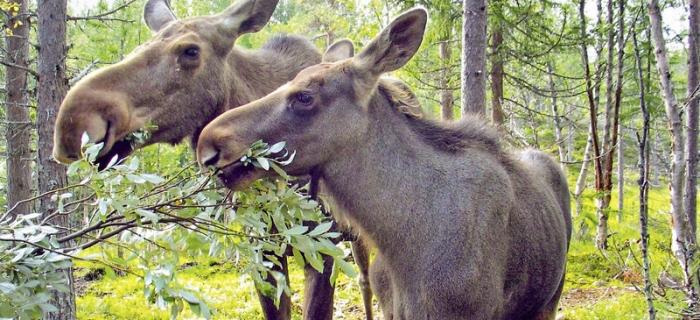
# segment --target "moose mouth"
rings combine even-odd
[[[228,188],[232,190],[240,190],[245,188],[254,181],[264,176],[266,172],[256,168],[251,164],[246,164],[238,161],[221,169],[218,175],[219,180]]]
[[[131,142],[124,139],[118,141],[114,143],[111,149],[104,154],[100,156],[95,160],[98,165],[98,170],[104,170],[111,163],[115,156],[117,157],[116,162],[117,163],[121,161],[131,154],[134,150],[134,147]]]

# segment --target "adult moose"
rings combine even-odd
[[[554,319],[563,286],[566,256],[571,227],[566,181],[559,167],[547,156],[536,151],[527,151],[519,155],[508,154],[499,144],[497,132],[477,118],[451,124],[441,124],[409,116],[392,108],[389,97],[377,87],[379,76],[404,66],[417,51],[422,41],[428,14],[422,9],[414,9],[398,17],[355,57],[337,61],[338,54],[327,52],[324,63],[305,69],[290,82],[263,98],[225,113],[206,126],[200,136],[197,149],[199,163],[219,168],[221,180],[234,190],[271,173],[243,165],[239,160],[251,143],[260,139],[270,142],[286,141],[289,149],[298,152],[294,162],[285,169],[294,175],[311,174],[339,220],[347,221],[378,248],[378,258],[371,268],[371,284],[388,319]]]
[[[249,51],[233,47],[239,35],[258,31],[268,22],[277,4],[277,0],[240,0],[220,14],[181,20],[176,19],[166,0],[149,0],[145,6],[144,17],[147,24],[155,34],[151,40],[138,48],[121,62],[94,72],[76,84],[68,93],[59,111],[54,140],[54,157],[61,162],[70,163],[79,157],[81,135],[87,131],[91,142],[104,142],[97,161],[103,168],[115,155],[122,159],[134,151],[128,136],[151,123],[155,128],[143,146],[156,143],[177,143],[189,136],[195,144],[202,128],[210,121],[225,111],[261,97],[290,80],[301,70],[321,61],[321,55],[310,42],[299,37],[283,36],[272,39],[260,49]],[[307,266],[304,312],[305,319],[331,319],[333,308],[333,287],[329,280],[331,271],[329,266],[322,274]],[[289,296],[283,295],[278,309],[272,300],[259,294],[266,319],[291,319],[291,302]],[[283,266],[277,270],[286,273],[286,258],[279,258]],[[370,295],[368,287],[362,294]],[[333,260],[326,258],[328,267]],[[357,262],[361,267],[368,264]],[[271,276],[268,281],[275,283]]]

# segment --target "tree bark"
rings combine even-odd
[[[503,99],[503,87],[504,63],[501,51],[501,46],[503,42],[503,26],[500,21],[496,26],[492,33],[491,52],[491,70],[490,75],[491,79],[492,105],[492,123],[498,126],[504,125],[505,117],[502,105]]]
[[[6,89],[5,105],[6,125],[6,145],[7,159],[6,163],[7,185],[7,208],[13,208],[18,202],[32,197],[32,153],[30,145],[32,132],[32,128],[28,110],[29,97],[27,83],[28,72],[24,69],[28,68],[29,39],[30,23],[26,0],[13,0],[8,2],[19,6],[19,10],[16,15],[7,20],[7,28],[13,33],[6,36],[6,57],[7,61],[21,68],[7,66],[5,75]],[[32,203],[19,204],[13,211],[13,215],[30,213]]]
[[[624,185],[625,181],[624,168],[624,143],[621,123],[618,127],[618,134],[617,157],[617,175],[618,197],[618,221],[622,221],[623,217],[624,203]]]
[[[594,95],[594,88],[590,68],[586,42],[584,41],[587,37],[585,11],[585,0],[580,0],[579,3],[580,30],[582,39],[581,46],[581,54],[585,78],[585,85],[589,111],[590,121],[590,126],[591,146],[593,154],[592,160],[594,165],[595,173],[595,187],[596,191],[602,190],[602,167],[600,151],[600,145],[597,133],[597,109],[596,98]]]
[[[649,165],[650,156],[649,145],[649,137],[650,115],[646,105],[645,87],[641,57],[638,42],[636,37],[636,33],[632,32],[633,43],[639,89],[639,95],[640,107],[643,118],[643,123],[641,136],[637,133],[639,153],[639,161],[638,165],[639,173],[639,178],[638,182],[640,194],[639,195],[639,213],[642,260],[644,284],[643,290],[647,304],[647,311],[649,315],[649,320],[654,320],[656,312],[654,307],[651,277],[650,272],[648,218]]]
[[[589,126],[589,131],[586,145],[584,151],[582,163],[580,171],[576,181],[574,192],[575,206],[576,209],[575,214],[580,215],[582,209],[581,196],[586,186],[586,181],[588,172],[588,168],[590,161],[590,155],[592,148],[593,141],[592,140],[593,138]]]
[[[671,173],[670,184],[672,227],[672,242],[671,247],[674,254],[679,263],[684,276],[684,285],[689,306],[692,310],[697,306],[698,296],[696,280],[691,269],[694,267],[695,241],[691,235],[690,224],[683,208],[684,147],[683,128],[678,104],[673,91],[673,87],[663,32],[663,26],[661,14],[657,0],[649,0],[649,14],[651,25],[651,35],[655,48],[655,53],[665,107],[671,133],[672,147]]]
[[[698,131],[698,107],[700,104],[700,89],[698,89],[700,73],[700,42],[698,38],[700,35],[700,0],[689,0],[689,7],[688,66],[688,95],[689,99],[687,107],[687,116],[686,120],[687,136],[685,152],[686,162],[685,188],[684,197],[684,208],[690,224],[691,236],[694,240],[696,238],[697,220],[697,173],[698,151],[697,147]]]
[[[622,99],[623,79],[624,72],[625,40],[625,26],[624,24],[625,0],[618,0],[618,17],[617,21],[618,25],[617,44],[617,76],[615,90],[612,125],[611,141],[610,152],[608,153],[607,184],[611,193],[612,191],[612,171],[615,151],[617,148],[618,162],[618,217],[621,221],[624,202],[624,155],[623,142],[621,134],[620,112]]]
[[[551,107],[552,115],[554,123],[554,129],[555,137],[560,163],[563,169],[565,168],[565,163],[567,158],[566,151],[565,140],[562,135],[562,125],[559,110],[556,88],[553,76],[554,71],[551,62],[547,62],[547,66],[549,85],[551,91],[552,99],[552,103]]]
[[[602,188],[597,189],[596,204],[596,209],[598,220],[596,240],[597,247],[601,249],[607,249],[608,223],[610,209],[611,195],[613,187],[612,178],[616,147],[618,139],[619,117],[619,112],[621,104],[621,96],[623,73],[624,51],[624,0],[618,0],[618,23],[617,28],[612,28],[614,17],[613,0],[609,0],[607,8],[609,29],[608,36],[608,58],[606,78],[606,96],[605,119],[603,138],[603,160],[604,168],[602,172]],[[617,78],[613,97],[613,71],[614,29],[618,29],[617,72]]]
[[[485,114],[485,88],[486,46],[487,12],[486,0],[463,0],[463,21],[461,67],[461,101],[463,114]]]
[[[439,77],[440,77],[439,81],[441,100],[442,118],[445,120],[452,120],[454,117],[454,110],[453,106],[454,102],[453,93],[449,86],[450,63],[451,57],[451,50],[449,44],[449,37],[439,43],[439,53],[442,64],[442,68]]]
[[[65,0],[38,0],[38,36],[39,48],[38,65],[39,79],[37,97],[37,124],[38,140],[37,144],[38,160],[38,182],[39,192],[43,193],[64,186],[66,182],[66,176],[65,167],[54,161],[52,157],[53,133],[57,111],[67,91],[68,83],[65,74],[65,61],[67,52],[66,39],[67,4]],[[68,269],[62,271],[66,276],[70,293],[54,292],[53,304],[60,310],[45,316],[46,319],[75,319],[75,297],[73,288],[72,271]],[[40,199],[40,212],[46,215],[56,210],[56,203],[48,199]],[[70,226],[69,216],[59,215],[50,222],[62,226]]]

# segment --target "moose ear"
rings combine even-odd
[[[144,10],[144,19],[147,25],[153,32],[157,32],[170,22],[178,19],[176,17],[170,9],[169,0],[149,0],[146,4]]]
[[[350,40],[346,39],[342,39],[332,44],[326,51],[323,55],[322,62],[335,62],[353,57],[354,55],[354,46]]]
[[[427,13],[425,9],[419,8],[415,8],[404,13],[393,20],[391,24],[387,27],[355,58],[357,66],[368,71],[376,76],[386,72],[397,70],[408,62],[418,50],[422,42],[427,22]]]
[[[229,36],[238,36],[242,34],[256,32],[262,29],[270,19],[278,3],[278,0],[238,0],[231,6],[218,16],[220,20],[220,29]]]

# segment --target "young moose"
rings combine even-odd
[[[566,182],[560,169],[549,157],[536,151],[527,151],[518,156],[508,154],[500,147],[496,131],[476,119],[466,119],[456,124],[439,124],[406,115],[392,108],[389,97],[376,87],[379,77],[406,64],[418,49],[422,41],[427,15],[423,9],[414,9],[398,17],[356,57],[338,60],[342,55],[332,50],[324,56],[324,63],[303,70],[290,82],[263,98],[225,113],[206,126],[200,136],[197,150],[199,163],[220,169],[220,177],[227,186],[237,189],[269,173],[238,162],[251,143],[261,139],[268,142],[286,141],[289,149],[297,151],[296,159],[285,169],[296,175],[310,174],[319,185],[321,194],[333,205],[333,212],[339,220],[346,221],[378,248],[378,260],[373,265],[371,283],[387,319],[554,319],[563,284],[567,249],[571,226]]]
[[[194,143],[205,125],[223,112],[262,97],[293,78],[300,70],[321,62],[321,55],[309,41],[297,37],[283,36],[272,39],[262,49],[249,51],[233,47],[239,35],[259,31],[270,19],[278,0],[240,0],[220,14],[177,21],[165,0],[148,0],[144,14],[145,22],[156,33],[152,39],[138,48],[121,62],[94,72],[74,86],[67,95],[59,111],[55,133],[54,158],[65,163],[76,160],[80,154],[80,143],[83,132],[87,132],[91,142],[104,142],[98,161],[103,168],[116,154],[120,159],[127,156],[134,150],[128,136],[150,124],[156,125],[145,145],[162,142],[176,143],[190,136]],[[306,283],[304,313],[304,319],[330,319],[333,311],[333,288],[329,280],[331,272],[329,267],[322,275],[309,266],[306,270]],[[291,302],[288,295],[284,295],[278,309],[272,299],[260,295],[266,319],[291,319]],[[280,261],[286,267],[286,259],[280,257]],[[362,295],[370,296],[368,287]],[[358,260],[360,266],[367,265]]]

